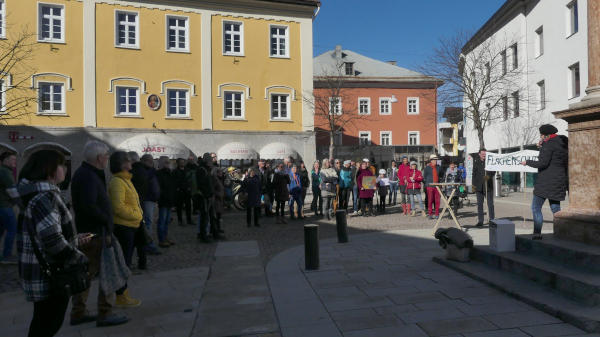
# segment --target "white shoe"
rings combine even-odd
[[[351,214],[354,216],[358,216],[360,214],[356,211],[355,211]]]

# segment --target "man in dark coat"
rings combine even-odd
[[[553,126],[549,124],[544,124],[539,129],[541,137],[538,145],[540,149],[538,160],[530,160],[524,161],[520,164],[533,167],[538,169],[538,176],[534,187],[532,205],[532,209],[534,225],[534,234],[533,239],[541,239],[541,232],[543,223],[542,206],[547,198],[549,201],[550,207],[553,214],[560,211],[560,201],[565,200],[566,192],[568,189],[568,137],[557,135],[558,130]]]
[[[183,209],[185,208],[186,219],[188,225],[192,225],[191,212],[192,214],[191,203],[191,187],[187,180],[188,169],[186,166],[186,162],[182,157],[177,160],[177,166],[173,172],[173,177],[175,185],[176,193],[176,207],[178,222],[179,226],[183,226]]]
[[[103,244],[103,234],[111,236],[113,228],[113,216],[111,202],[108,196],[104,169],[107,165],[109,157],[109,149],[107,145],[98,141],[89,141],[84,148],[84,161],[74,173],[71,186],[72,202],[77,231],[81,233],[92,233],[97,235],[81,248],[82,252],[87,256],[89,263],[89,272],[90,278],[96,276],[100,270],[100,263]],[[71,325],[77,325],[95,320],[98,326],[108,326],[126,323],[129,319],[125,316],[113,314],[111,305],[100,286],[97,299],[98,316],[90,315],[86,309],[86,305],[89,289],[72,297]]]
[[[493,180],[495,173],[494,171],[485,171],[486,149],[479,149],[479,155],[473,157],[473,162],[472,185],[475,191],[477,199],[478,221],[476,226],[481,227],[483,226],[484,218],[483,206],[484,198],[487,198],[488,212],[489,221],[495,218],[494,205],[494,195]]]
[[[213,163],[210,153],[205,153],[202,158],[198,158],[198,164],[199,166],[196,172],[197,190],[198,199],[200,204],[199,217],[199,225],[197,237],[200,240],[207,243],[211,241],[207,235],[209,231],[212,235],[213,239],[222,239],[223,237],[219,234],[216,216],[213,205],[214,192],[212,171],[213,167],[212,163]],[[206,227],[210,224],[210,229]]]
[[[140,201],[143,212],[143,217],[148,233],[152,233],[152,224],[154,221],[154,217],[155,211],[160,194],[160,188],[156,174],[156,170],[154,167],[154,161],[153,156],[149,154],[146,154],[141,157],[140,161],[142,165],[140,167],[143,173],[137,175],[132,173],[132,182],[138,194],[141,194]],[[158,255],[161,254],[154,242],[151,242],[146,248],[147,252],[154,255]],[[139,191],[137,188],[138,186],[142,186]]]

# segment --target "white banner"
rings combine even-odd
[[[521,162],[527,160],[538,160],[539,152],[540,151],[526,150],[503,154],[499,154],[488,152],[486,154],[486,162],[485,169],[488,171],[515,172],[532,172],[537,173],[538,169],[528,166],[521,165]]]
[[[472,181],[473,165],[473,158],[469,155],[467,155],[465,166],[466,172],[466,185],[468,186],[472,185]]]

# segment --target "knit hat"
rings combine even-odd
[[[361,161],[368,163],[369,163],[369,159],[365,158]]]
[[[417,163],[416,161],[412,161],[411,160],[410,165],[415,165],[416,167]]]
[[[433,154],[431,154],[429,158],[429,160],[434,160],[432,159],[438,160],[438,159],[437,155]]]
[[[345,165],[347,165],[351,164],[351,160],[346,160],[342,163]]]
[[[386,174],[386,170],[384,169],[380,169],[379,172],[379,174]]]
[[[557,133],[558,131],[556,127],[550,124],[545,124],[541,126],[540,126],[539,130],[540,134],[545,135],[549,135]]]

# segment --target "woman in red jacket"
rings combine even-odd
[[[407,205],[407,212],[410,212],[411,216],[416,216],[415,207],[415,196],[419,203],[419,209],[424,217],[428,216],[427,215],[423,203],[421,193],[421,183],[423,180],[422,172],[417,169],[417,163],[413,161],[410,164],[410,169],[406,177],[407,182],[406,187],[407,194],[410,199],[410,204]],[[413,210],[411,212],[411,207]]]
[[[363,178],[367,176],[375,176],[368,167],[367,162],[363,161],[357,175],[357,185],[359,189],[359,195],[361,208],[363,216],[373,215],[373,200],[375,189],[365,189],[363,186]],[[368,203],[369,215],[366,211],[367,208]]]
[[[410,165],[409,165],[407,156],[403,156],[402,161],[398,168],[398,174],[399,188],[401,196],[401,200],[402,208],[404,215],[408,215],[410,212],[410,206],[408,198],[408,192],[407,187],[408,179],[408,174],[410,170]]]

